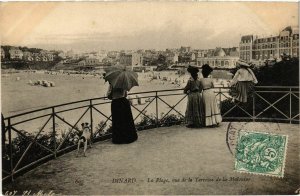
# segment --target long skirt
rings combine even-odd
[[[185,116],[185,120],[187,125],[190,126],[200,127],[203,126],[203,106],[201,94],[198,92],[193,92],[188,95],[187,107]]]
[[[217,104],[216,97],[213,89],[208,89],[203,91],[203,100],[205,116],[205,126],[207,126],[216,125],[222,121],[222,117],[220,113],[220,110]]]
[[[253,82],[249,81],[240,81],[238,82],[237,82],[236,86],[236,90],[237,96],[236,94],[236,99],[240,102],[246,103],[248,98],[248,94],[250,93],[253,88]]]
[[[112,118],[112,142],[116,144],[123,144],[130,143],[134,142],[138,138],[135,127],[131,109],[129,101],[125,98],[118,98],[120,99],[116,99],[112,100],[111,106]]]

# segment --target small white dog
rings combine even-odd
[[[77,155],[78,157],[80,146],[80,144],[83,143],[84,145],[84,156],[86,156],[86,153],[85,155],[87,148],[88,141],[90,144],[90,148],[92,147],[91,132],[90,126],[89,123],[83,123],[81,124],[82,128],[82,135],[79,137],[78,142]]]

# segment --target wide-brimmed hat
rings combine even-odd
[[[204,64],[202,67],[202,72],[206,72],[211,73],[213,70],[214,69],[207,64]]]
[[[191,73],[198,73],[199,71],[200,70],[196,67],[192,67],[194,66],[189,65],[187,69],[188,72]]]
[[[251,65],[246,62],[242,60],[238,60],[237,63],[238,64],[242,66],[249,67],[251,67]]]

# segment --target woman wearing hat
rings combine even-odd
[[[202,88],[199,80],[198,79],[198,74],[199,70],[195,67],[189,66],[186,70],[191,74],[191,78],[188,81],[186,86],[184,89],[184,93],[188,94],[188,99],[186,112],[185,117],[187,127],[201,127],[203,124],[203,109],[202,100],[200,92],[202,91]]]
[[[248,94],[253,86],[258,83],[257,79],[253,72],[250,68],[250,65],[247,63],[243,61],[237,61],[238,65],[239,63],[240,68],[235,74],[231,82],[230,81],[230,86],[234,86],[235,84],[235,89],[237,93],[237,94],[233,99],[234,102],[234,99],[239,100],[237,101],[245,103],[247,102]]]
[[[203,78],[200,79],[201,86],[203,87],[203,91],[202,95],[204,107],[205,119],[205,126],[209,126],[218,125],[222,120],[221,113],[220,115],[220,110],[217,104],[216,98],[213,87],[214,87],[212,78],[207,77],[212,73],[213,69],[207,64],[206,64],[202,66],[202,72]]]

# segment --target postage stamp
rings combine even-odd
[[[284,175],[285,160],[288,138],[286,135],[273,134],[258,132],[253,132],[242,130],[240,130],[238,134],[238,139],[236,148],[235,159],[235,163],[234,170],[239,172],[257,174],[271,176],[279,177],[283,177]]]

